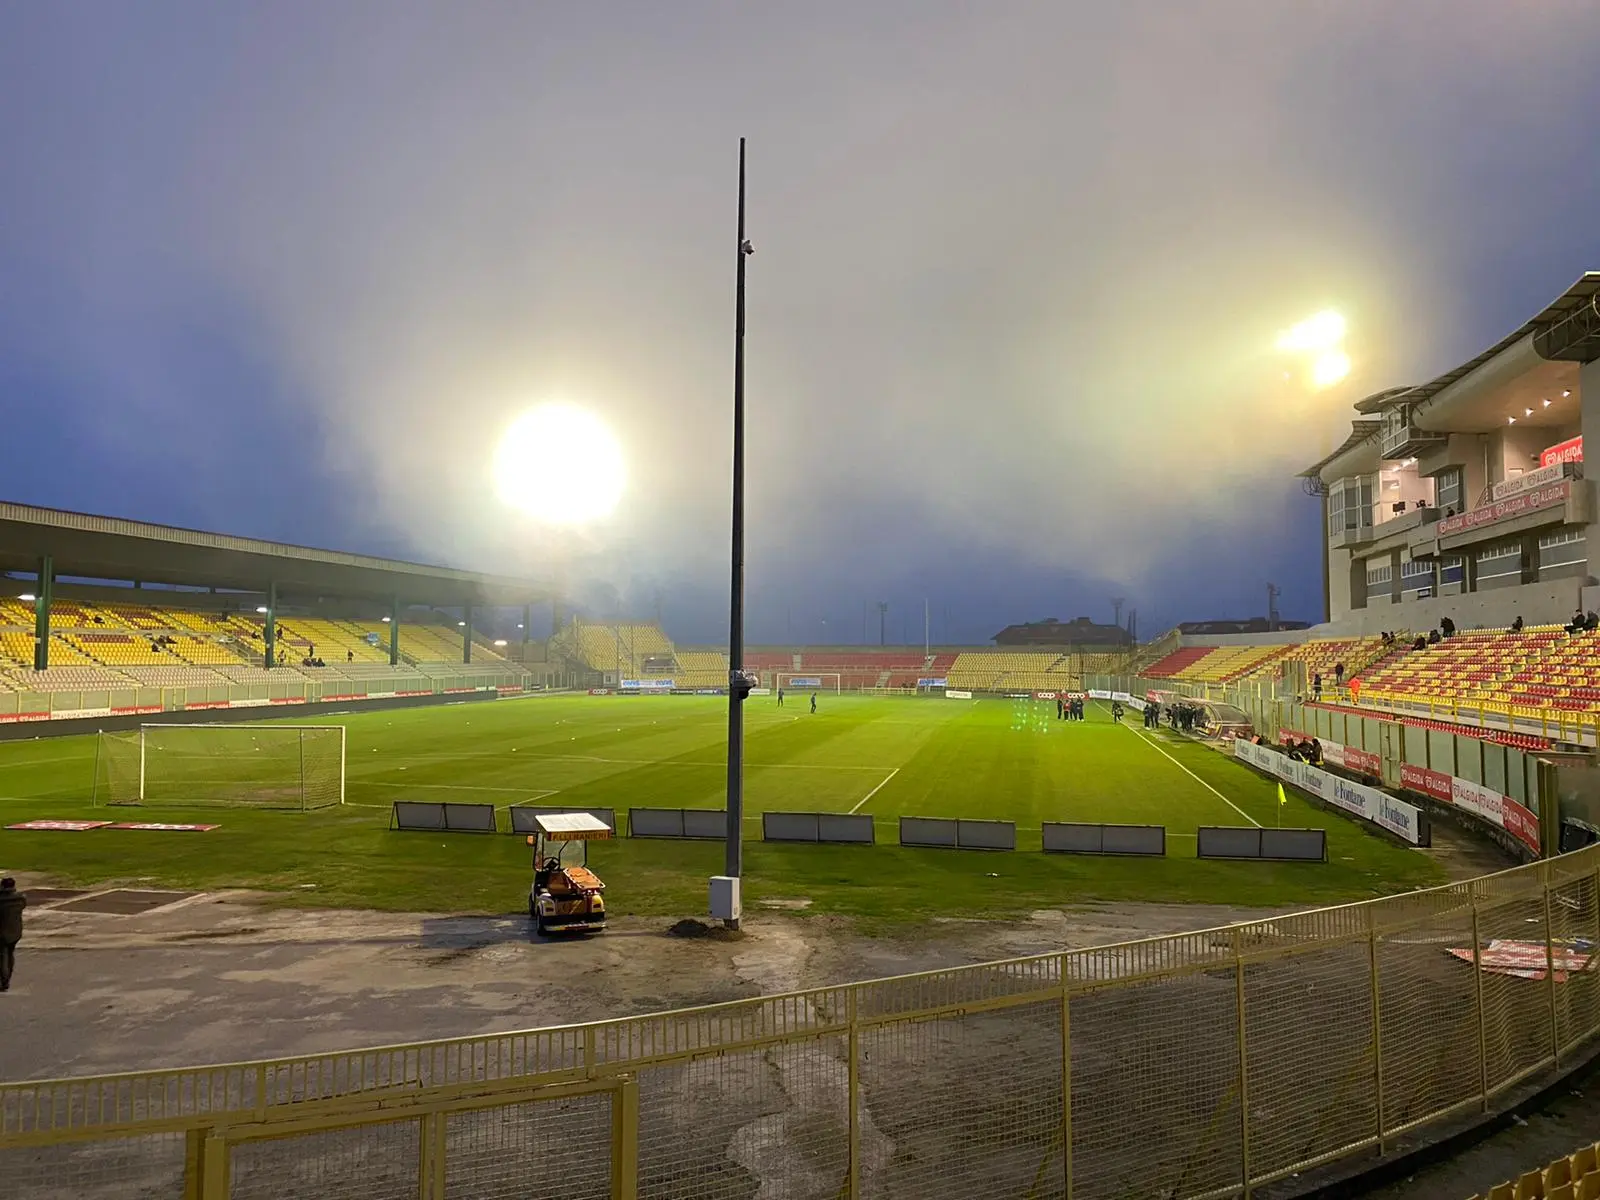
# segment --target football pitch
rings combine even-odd
[[[1143,731],[1137,713],[1116,725],[1104,706],[1091,703],[1085,723],[1058,722],[1053,702],[861,697],[823,693],[813,715],[803,694],[780,709],[769,695],[746,702],[745,902],[754,914],[766,903],[896,923],[938,916],[1000,918],[1095,901],[1147,901],[1279,906],[1336,902],[1444,882],[1433,860],[1293,796],[1280,808],[1274,783],[1187,737]],[[91,807],[96,742],[92,736],[0,743],[0,826],[34,818],[217,822],[212,833],[0,831],[0,871],[40,873],[74,886],[125,880],[194,890],[260,889],[298,906],[511,913],[525,908],[530,852],[518,836],[389,832],[390,804],[397,799],[614,808],[646,807],[721,808],[725,789],[726,700],[712,697],[557,696],[329,716],[322,722],[347,726],[347,804],[306,813],[209,806]],[[724,869],[721,843],[623,839],[594,845],[590,862],[608,882],[608,907],[617,915],[703,915],[708,877]],[[1327,828],[1330,860],[1323,864],[1220,862],[1194,858],[1197,826],[1253,824]],[[1160,824],[1168,829],[1168,858],[1135,860],[1042,854],[1037,847],[1044,820]],[[1019,827],[1016,853],[902,848],[895,843],[901,815],[1005,819]],[[876,821],[877,846],[763,844],[759,815],[764,810],[858,812]]]

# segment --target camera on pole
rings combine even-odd
[[[759,676],[756,672],[745,670],[731,670],[729,682],[730,693],[733,698],[740,701],[745,700],[754,688],[759,686]]]

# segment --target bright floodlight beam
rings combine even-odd
[[[1329,387],[1344,379],[1350,371],[1351,362],[1348,356],[1341,350],[1333,349],[1320,354],[1313,362],[1310,373],[1310,381],[1313,387],[1319,389]]]
[[[523,413],[506,429],[496,449],[492,468],[494,485],[499,498],[509,506],[550,525],[577,526],[602,519],[614,512],[626,485],[626,470],[620,445],[603,420],[587,410],[567,404],[548,404]]]
[[[1346,320],[1336,311],[1327,310],[1301,321],[1280,335],[1277,342],[1278,349],[1286,353],[1325,352],[1334,349],[1343,340],[1346,330]]]

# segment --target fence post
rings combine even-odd
[[[1240,1107],[1242,1194],[1244,1200],[1249,1200],[1251,1192],[1250,1145],[1250,1127],[1245,989],[1245,969],[1243,960],[1240,929],[1235,928],[1232,937],[1235,965],[1236,1012],[1238,1048],[1238,1088]]]
[[[846,1197],[850,1200],[855,1200],[859,1195],[860,1140],[859,1117],[859,1033],[857,1013],[857,989],[852,986],[846,992],[847,1044],[847,1142],[848,1156]]]
[[[1555,1066],[1560,1067],[1560,1039],[1557,985],[1553,951],[1555,936],[1552,909],[1550,871],[1550,860],[1546,859],[1541,863],[1540,877],[1542,884],[1544,914],[1547,985],[1552,1046],[1552,1059]]]
[[[1060,1031],[1062,1047],[1062,1127],[1064,1179],[1066,1200],[1072,1200],[1073,1192],[1072,1090],[1071,1067],[1069,959],[1064,953],[1058,960],[1061,993],[1060,1000]]]
[[[447,1126],[448,1116],[443,1113],[429,1113],[420,1118],[419,1141],[419,1195],[425,1200],[444,1200],[446,1184]]]
[[[1483,991],[1483,975],[1481,963],[1481,939],[1477,889],[1469,885],[1473,947],[1474,988],[1477,1017],[1478,1051],[1481,1101],[1484,1112],[1488,1112],[1489,1096],[1486,1021]]]
[[[1369,945],[1370,1004],[1372,1013],[1372,1030],[1378,1147],[1381,1155],[1386,1152],[1385,1138],[1386,1124],[1384,1097],[1384,1072],[1383,1067],[1380,972],[1376,928],[1376,904],[1368,904],[1367,909]]]
[[[621,1078],[617,1090],[613,1093],[612,1114],[612,1147],[611,1194],[612,1200],[638,1200],[638,1125],[639,1115],[638,1082],[635,1076],[629,1075]]]
[[[229,1147],[225,1138],[208,1129],[202,1151],[202,1179],[200,1193],[202,1200],[227,1200],[230,1192]]]

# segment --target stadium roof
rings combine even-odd
[[[343,552],[0,501],[0,570],[34,572],[41,556],[51,556],[56,575],[260,591],[275,583],[282,594],[362,597],[447,607],[467,604],[522,605],[548,598],[549,588],[532,581]]]
[[[1387,389],[1359,401],[1354,407],[1364,415],[1377,414],[1400,404],[1413,404],[1413,416],[1421,416],[1440,396],[1523,343],[1525,363],[1515,364],[1523,371],[1540,362],[1583,363],[1600,357],[1600,271],[1587,272],[1536,315],[1474,358],[1424,384]],[[1380,437],[1377,421],[1355,421],[1351,436],[1341,448],[1300,474],[1305,477],[1317,476],[1324,467],[1353,448]]]

